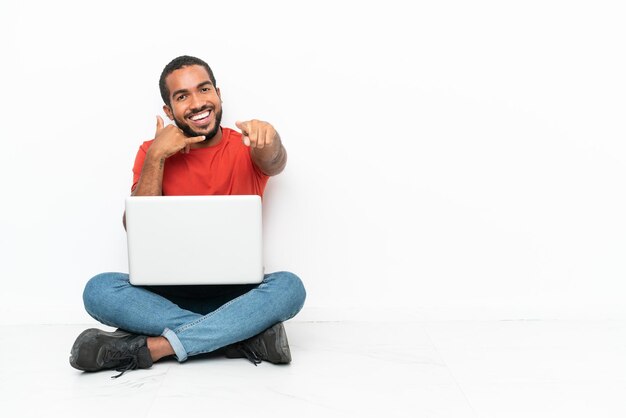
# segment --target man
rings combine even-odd
[[[255,365],[263,360],[278,364],[292,361],[283,322],[296,315],[304,304],[306,292],[299,278],[288,271],[266,274],[261,284],[217,286],[167,286],[151,287],[130,285],[127,273],[106,273],[95,276],[86,285],[83,296],[85,307],[88,313],[103,324],[119,328],[115,333],[90,328],[79,335],[71,350],[70,364],[79,370],[92,371],[115,369],[122,373],[130,369],[151,367],[159,359],[173,355],[181,362],[192,356],[222,349],[228,358],[248,357]],[[212,71],[205,62],[195,57],[181,56],[170,62],[163,70],[159,82],[165,115],[176,124],[165,125],[158,115],[155,138],[142,144],[135,160],[132,196],[170,195],[205,195],[256,194],[262,196],[269,177],[280,173],[285,167],[287,156],[279,135],[272,125],[264,121],[253,120],[235,123],[242,133],[220,126],[222,111],[221,94]]]

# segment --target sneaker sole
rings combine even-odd
[[[97,364],[91,367],[85,366],[80,355],[85,354],[90,357],[92,357],[93,353],[90,355],[80,351],[85,347],[85,343],[91,340],[95,340],[97,336],[102,335],[110,336],[119,335],[123,331],[108,332],[93,328],[84,331],[78,336],[72,347],[69,360],[71,366],[76,369],[90,372],[102,370],[102,365]],[[98,357],[96,353],[96,358]]]
[[[269,361],[275,364],[289,364],[291,361],[291,355],[286,332],[282,323],[279,323],[271,327],[271,331],[276,335],[275,342],[275,350],[279,357],[270,359]]]
[[[80,334],[75,341],[72,347],[69,361],[71,366],[76,369],[84,371],[93,371],[91,369],[81,365],[80,349],[86,340],[94,338],[97,334],[99,330],[95,329],[87,329]]]

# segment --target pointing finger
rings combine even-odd
[[[247,135],[249,132],[250,126],[249,122],[236,121],[235,123],[238,128],[242,131],[242,134]]]
[[[244,145],[250,147],[251,143],[249,135],[250,126],[250,122],[235,121],[235,125],[241,130],[242,134],[242,140],[244,144]]]

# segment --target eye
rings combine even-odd
[[[201,87],[201,92],[204,92],[202,93],[210,91],[210,87],[203,87],[202,89]]]
[[[185,99],[186,97],[186,95],[182,94],[178,96],[174,99],[177,101],[181,101]]]

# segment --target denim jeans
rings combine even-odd
[[[277,272],[264,275],[264,279],[260,284],[244,285],[187,286],[132,286],[126,273],[103,273],[92,278],[85,287],[83,298],[86,310],[95,319],[104,324],[142,335],[166,337],[174,350],[176,358],[181,362],[191,356],[210,352],[256,335],[275,324],[289,319],[296,315],[303,306],[306,294],[303,284],[297,276],[288,272]]]

